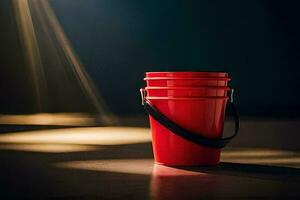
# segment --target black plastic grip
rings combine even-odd
[[[170,120],[169,118],[164,115],[156,108],[152,105],[150,101],[145,98],[143,100],[144,110],[150,115],[157,121],[175,134],[184,138],[192,142],[206,147],[215,148],[222,148],[226,146],[230,141],[230,140],[236,136],[239,130],[240,124],[239,120],[239,116],[234,104],[233,101],[231,101],[227,103],[226,111],[228,114],[228,112],[233,116],[235,123],[235,127],[234,134],[231,136],[224,138],[217,139],[204,137],[205,136],[201,136],[201,133],[195,133],[184,128]]]

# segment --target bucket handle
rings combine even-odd
[[[228,137],[217,139],[205,137],[184,128],[172,121],[151,104],[151,103],[146,97],[146,93],[145,89],[141,88],[140,91],[142,99],[142,104],[144,107],[145,112],[150,115],[161,124],[171,131],[175,134],[188,140],[196,144],[212,148],[222,148],[226,146],[237,134],[239,130],[240,126],[239,117],[238,113],[233,101],[233,89],[230,89],[230,101],[227,103],[226,110],[230,112],[234,119],[235,125],[235,127],[233,135]]]

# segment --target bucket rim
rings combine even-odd
[[[229,81],[232,79],[228,77],[187,77],[189,78],[182,77],[145,77],[144,79],[145,81],[152,80],[203,80],[220,81]]]
[[[226,72],[221,72],[205,71],[199,72],[201,71],[172,71],[174,72],[169,71],[157,72],[159,71],[155,71],[153,72],[145,72],[146,76],[148,75],[163,74],[167,75],[168,74],[173,75],[177,74],[182,75],[210,75],[208,76],[215,75],[220,75],[217,77],[227,77],[230,75]]]
[[[224,90],[229,91],[230,89],[230,87],[222,86],[202,86],[190,87],[192,86],[184,87],[183,86],[175,87],[177,86],[173,87],[166,87],[152,86],[148,86],[144,88],[146,89],[144,90],[197,90],[202,88],[212,90]]]

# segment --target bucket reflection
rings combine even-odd
[[[153,172],[150,184],[150,194],[152,198],[160,200],[167,199],[171,199],[175,200],[180,199],[196,199],[208,197],[211,198],[220,193],[219,191],[222,185],[222,177],[215,176],[210,174],[188,170],[175,168],[161,165],[155,164],[153,168]]]

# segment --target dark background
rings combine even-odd
[[[242,115],[300,116],[299,90],[300,82],[299,75],[300,71],[299,44],[299,4],[294,1],[224,1],[220,0],[212,1],[190,1],[168,0],[136,1],[108,0],[104,1],[94,0],[51,0],[50,2],[65,32],[110,109],[118,114],[139,114],[143,112],[140,106],[138,89],[143,86],[143,73],[147,71],[224,71],[229,72],[232,78],[231,84],[236,90],[236,101]],[[32,93],[30,76],[24,65],[23,57],[11,3],[9,0],[0,0],[0,22],[1,26],[0,37],[0,88],[1,92],[0,105],[0,113],[32,113]]]

